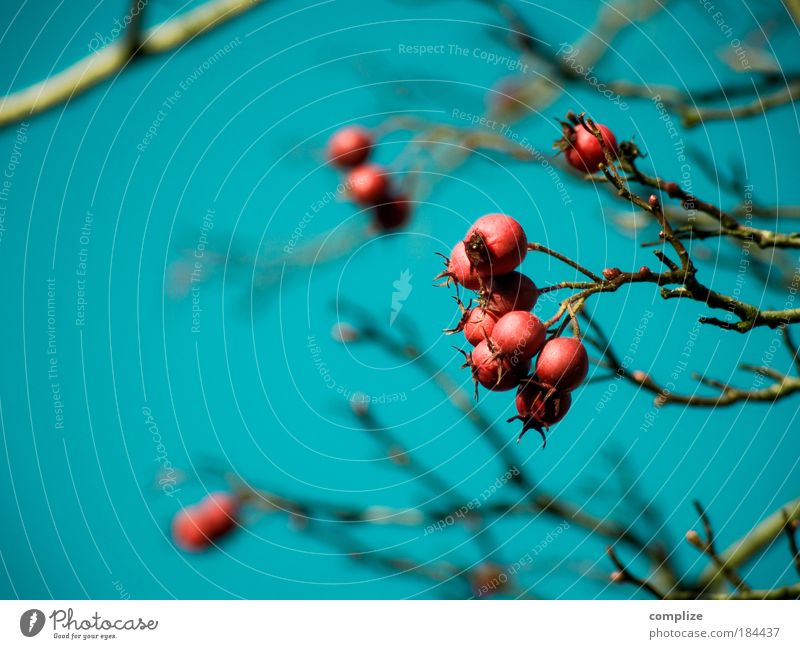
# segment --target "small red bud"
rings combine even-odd
[[[650,273],[651,272],[648,266],[643,266],[638,270],[639,274],[644,275],[646,275]]]
[[[610,574],[610,578],[611,582],[615,583],[619,583],[623,582],[625,578],[621,571],[615,571]]]
[[[694,545],[701,543],[701,540],[699,535],[695,530],[691,530],[686,533],[685,537],[688,542]]]
[[[649,205],[654,208],[658,206],[659,204],[658,198],[654,195],[651,195],[648,200]]]
[[[610,281],[615,279],[620,276],[622,271],[619,268],[614,267],[610,268],[607,268],[602,271],[602,273],[605,279]]]
[[[636,381],[642,383],[648,380],[649,376],[645,372],[641,370],[634,370],[631,374],[632,378]]]

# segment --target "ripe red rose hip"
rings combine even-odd
[[[482,275],[501,275],[513,271],[523,260],[527,253],[527,237],[521,225],[514,219],[508,215],[493,213],[479,218],[468,231],[464,241],[466,248],[467,255],[473,268]]]
[[[469,290],[478,290],[482,283],[481,277],[471,266],[466,253],[464,241],[460,241],[455,245],[447,262],[446,270],[434,279],[445,277],[449,281],[451,280]]]
[[[543,438],[543,449],[546,445],[546,439],[544,431],[561,420],[565,416],[571,405],[571,396],[569,392],[554,391],[533,381],[525,381],[518,389],[515,401],[518,415],[509,420],[519,419],[523,421],[523,428],[517,441],[530,429],[536,429]]]
[[[465,318],[463,326],[464,337],[473,345],[477,345],[491,335],[497,320],[496,316],[480,307],[475,307],[469,311]]]
[[[173,539],[178,546],[187,551],[200,551],[206,548],[214,541],[233,528],[238,510],[238,501],[229,494],[220,492],[207,496],[197,504],[186,507],[175,515],[172,522],[172,533]]]
[[[569,337],[558,337],[547,341],[539,354],[536,364],[535,375],[538,381],[547,386],[562,390],[569,391],[574,389],[581,383],[588,373],[588,355],[586,349],[578,339]]]
[[[330,138],[328,144],[328,158],[333,165],[342,168],[354,167],[363,163],[369,156],[373,142],[373,138],[365,128],[358,126],[349,126],[338,130]]]
[[[540,293],[534,282],[528,277],[516,271],[491,278],[484,292],[483,301],[486,309],[499,316],[512,311],[529,311],[533,309]]]
[[[514,365],[507,360],[497,355],[496,351],[492,349],[487,341],[483,340],[477,344],[469,356],[467,364],[472,370],[473,378],[476,383],[476,396],[477,394],[477,383],[492,391],[505,391],[513,389],[527,374],[530,368],[530,360],[524,360]]]
[[[597,172],[600,164],[608,164],[602,148],[595,135],[588,130],[583,125],[579,124],[566,129],[563,146],[567,162],[576,169],[592,173]],[[602,135],[604,141],[614,154],[617,155],[617,144],[615,136],[607,126],[596,124]]]
[[[389,195],[389,179],[387,170],[378,165],[370,164],[364,164],[353,169],[347,176],[346,185],[353,200],[363,205],[373,205],[380,202]]]
[[[517,362],[521,359],[531,359],[544,345],[546,337],[546,330],[540,319],[528,311],[511,311],[500,318],[494,326],[491,335],[491,341],[498,352],[512,362]]]

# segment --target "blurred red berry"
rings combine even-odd
[[[355,202],[365,205],[373,205],[380,202],[389,195],[389,180],[387,170],[376,164],[364,164],[355,168],[348,174],[346,182],[350,195]]]
[[[187,551],[200,551],[206,548],[214,541],[234,527],[238,508],[238,501],[229,494],[220,492],[208,495],[197,504],[184,508],[175,515],[172,522],[172,533],[173,539],[178,546]]]
[[[588,355],[586,349],[578,339],[569,337],[558,337],[547,341],[539,354],[536,365],[535,374],[538,381],[543,384],[561,390],[573,390],[583,381],[588,372]]]
[[[478,218],[468,231],[464,241],[466,248],[467,255],[473,268],[483,276],[500,275],[513,271],[523,260],[527,253],[527,237],[521,225],[513,218],[503,214],[494,213]]]
[[[411,204],[404,198],[399,197],[377,204],[374,209],[374,221],[379,230],[394,230],[406,225],[409,219],[411,211]]]
[[[365,128],[358,126],[349,126],[340,129],[333,134],[328,142],[328,158],[333,165],[342,168],[350,168],[361,164],[368,158],[373,144],[373,139],[370,133]]]

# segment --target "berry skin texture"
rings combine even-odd
[[[528,311],[511,311],[500,318],[493,327],[491,341],[498,352],[513,363],[517,362],[521,359],[530,359],[539,352],[545,342],[546,336],[546,330],[540,319]]]
[[[535,372],[536,379],[542,384],[563,391],[570,391],[579,386],[588,373],[588,355],[586,349],[578,339],[569,337],[558,337],[547,341],[538,356]]]
[[[533,381],[528,381],[519,386],[515,400],[518,416],[509,420],[519,419],[523,421],[523,428],[517,441],[530,429],[538,430],[543,440],[543,449],[546,445],[545,430],[562,420],[569,410],[571,403],[571,396],[569,392],[559,392],[539,385]]]
[[[600,144],[595,136],[580,124],[575,126],[571,135],[567,137],[568,141],[565,150],[565,156],[568,163],[576,169],[590,173],[598,172],[598,166],[607,162]],[[605,125],[597,124],[605,142],[616,156],[617,150],[617,143],[614,134]]]
[[[470,355],[468,363],[472,370],[473,378],[476,383],[476,392],[477,393],[477,383],[492,391],[506,391],[515,388],[529,371],[531,361],[525,360],[515,365],[497,355],[486,340],[482,340],[474,349]]]
[[[446,271],[441,276],[445,276],[467,289],[472,290],[478,290],[481,285],[481,279],[477,272],[472,269],[466,253],[464,241],[460,241],[453,249],[449,258]]]
[[[210,546],[212,542],[222,536],[234,527],[239,504],[231,494],[219,492],[207,496],[197,504],[184,508],[175,515],[172,522],[172,533],[173,539],[178,546],[184,550],[192,552],[202,551]]]
[[[387,170],[378,165],[370,164],[365,164],[357,167],[348,174],[346,182],[350,195],[355,202],[365,205],[373,205],[379,203],[389,195],[389,180]]]
[[[327,151],[328,158],[332,165],[342,168],[351,168],[362,164],[369,157],[373,143],[373,138],[365,128],[358,126],[349,126],[338,130],[329,139]]]
[[[464,241],[466,248],[467,255],[473,268],[483,276],[508,274],[519,266],[527,254],[527,237],[521,225],[513,218],[503,214],[494,213],[479,217],[468,231]]]
[[[475,307],[469,311],[469,313],[464,322],[463,331],[466,339],[473,345],[477,345],[491,335],[498,318],[491,313],[479,307]]]
[[[486,289],[484,298],[485,308],[496,315],[501,316],[512,311],[529,311],[533,309],[539,297],[539,290],[530,278],[516,271],[494,277],[490,281]]]

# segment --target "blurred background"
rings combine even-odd
[[[566,110],[584,111],[647,152],[642,166],[728,208],[742,202],[721,176],[752,186],[754,200],[769,204],[800,203],[795,171],[799,119],[792,103],[746,120],[719,120],[688,129],[649,98],[608,96],[590,82],[561,84],[546,63],[513,46],[503,12],[492,2],[299,2],[263,2],[166,52],[137,58],[99,84],[44,113],[7,124],[0,130],[0,165],[4,170],[0,264],[3,281],[0,480],[0,595],[7,598],[456,598],[477,596],[475,572],[493,566],[516,584],[497,596],[612,599],[646,596],[629,585],[610,584],[606,540],[552,511],[490,517],[489,505],[525,503],[532,485],[663,545],[681,575],[698,575],[707,562],[681,540],[698,522],[692,499],[706,506],[723,548],[799,493],[797,398],[719,408],[653,407],[653,395],[594,367],[566,419],[551,430],[545,451],[534,432],[517,444],[511,395],[481,393],[478,406],[500,436],[502,452],[438,389],[427,366],[472,392],[456,339],[441,332],[459,319],[450,291],[433,286],[445,255],[477,216],[496,210],[516,216],[531,238],[595,268],[657,266],[644,242],[656,239],[659,230],[596,184],[496,151],[480,151],[449,167],[410,143],[420,128],[382,130],[372,158],[394,170],[415,205],[404,228],[370,230],[370,215],[337,190],[342,175],[325,162],[325,142],[336,129],[355,122],[378,130],[398,115],[471,130],[473,116],[500,111],[498,89],[538,83],[535,100],[494,129],[559,163],[552,148]],[[604,42],[609,15],[621,20],[613,39],[577,76],[708,91],[798,70],[797,28],[781,2],[701,1],[548,4],[510,0],[547,52],[586,51]],[[772,349],[775,369],[787,371],[792,362],[770,329],[742,335],[696,324],[709,310],[692,301],[663,301],[651,285],[635,285],[594,299],[590,313],[633,365],[683,393],[714,394],[691,378],[692,371],[749,385],[754,377],[736,369],[740,362],[759,364]],[[119,37],[130,2],[5,1],[0,8],[1,87],[7,96],[58,72]],[[704,281],[765,308],[783,308],[797,253],[768,251],[741,273],[742,250],[727,240],[708,239],[694,248]],[[204,553],[183,553],[169,535],[173,515],[210,492],[244,487],[307,505],[308,512],[272,499],[244,506],[236,529]],[[362,309],[381,332],[425,352],[426,368],[361,337],[343,344],[330,334],[340,323],[363,327]],[[792,579],[783,541],[746,567],[746,577],[767,587]],[[498,483],[482,504],[487,514],[435,528],[412,513],[430,509],[447,513]],[[522,267],[540,286],[576,278],[573,269],[532,253]],[[204,3],[151,0],[141,14],[146,27],[186,15]],[[380,524],[385,507],[411,511],[409,524]],[[348,521],[341,507],[369,513],[378,522]],[[509,457],[530,486],[506,477]],[[746,49],[751,68],[737,65],[736,47]],[[626,550],[625,559],[647,571],[644,558]],[[392,455],[400,445],[418,470]]]

